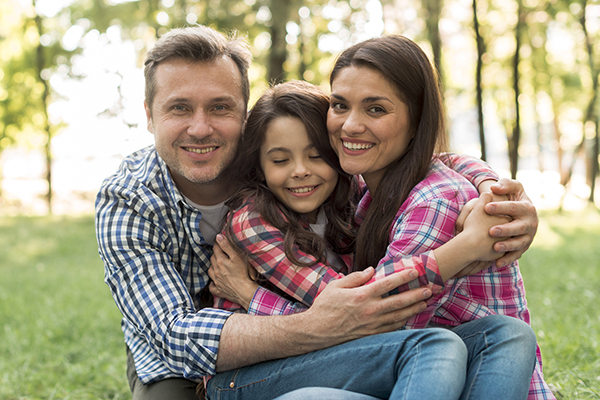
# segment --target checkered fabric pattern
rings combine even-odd
[[[429,301],[425,311],[411,318],[404,329],[426,328],[430,323],[454,326],[492,314],[509,315],[530,322],[523,283],[517,262],[500,270],[494,266],[475,275],[449,280],[445,284],[441,281],[433,250],[452,238],[455,234],[454,225],[460,211],[467,201],[478,196],[473,184],[478,186],[483,177],[497,179],[496,175],[478,160],[465,157],[458,160],[452,160],[455,171],[449,169],[438,161],[434,161],[427,178],[416,186],[398,211],[390,233],[390,243],[386,254],[379,264],[371,282],[407,268],[415,268],[419,273],[418,279],[394,291],[395,293],[421,286],[430,286],[435,294]],[[271,312],[294,313],[304,308],[280,298],[262,288],[255,295],[249,311],[263,316]],[[532,380],[528,399],[555,399],[543,379],[540,347]],[[371,201],[371,194],[367,192],[358,207],[356,219],[357,224],[361,223]],[[471,180],[472,184],[456,172],[463,174]]]
[[[177,376],[199,381],[202,376],[214,374],[222,327],[231,312],[207,308],[200,310],[200,293],[210,280],[207,274],[213,247],[206,242],[198,229],[201,213],[187,204],[176,187],[164,162],[160,158],[152,145],[125,158],[117,172],[104,181],[96,198],[96,229],[100,255],[105,265],[105,280],[123,317],[122,324],[126,343],[133,355],[138,375],[143,384]]]

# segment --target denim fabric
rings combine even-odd
[[[465,387],[460,399],[465,400],[485,399],[504,400],[523,400],[527,398],[532,374],[535,366],[536,354],[536,337],[530,326],[521,320],[506,316],[492,315],[469,322],[452,329],[452,331],[462,338],[468,350],[468,367]]]
[[[271,400],[283,394],[305,387],[324,387],[341,389],[382,399],[458,399],[463,389],[466,375],[467,350],[461,339],[449,330],[433,328],[434,329],[399,331],[367,337],[300,356],[266,362],[251,366],[218,374],[209,381],[207,387],[207,398],[211,400]]]
[[[382,400],[377,398],[359,393],[350,392],[345,390],[339,389],[316,387],[311,387],[309,388],[302,388],[278,397],[274,400]]]

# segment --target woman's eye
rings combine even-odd
[[[287,159],[277,159],[272,161],[274,165],[275,164],[282,164],[288,161]]]
[[[333,110],[342,110],[346,109],[346,106],[344,104],[340,103],[331,103],[330,106]]]
[[[385,113],[385,109],[379,106],[374,106],[370,108],[369,107],[369,111],[375,113]]]
[[[309,156],[309,159],[321,159],[321,155],[311,155],[313,156]]]

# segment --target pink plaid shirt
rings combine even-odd
[[[455,222],[461,209],[467,201],[478,196],[475,186],[487,179],[497,179],[496,175],[479,160],[463,156],[450,159],[457,174],[435,159],[427,177],[414,188],[399,210],[390,232],[390,243],[385,256],[378,265],[376,273],[371,282],[407,268],[416,268],[419,272],[419,279],[397,289],[392,294],[414,287],[429,285],[434,293],[425,311],[409,319],[404,329],[426,328],[430,323],[453,326],[492,314],[510,315],[529,323],[530,319],[526,304],[524,287],[517,263],[499,270],[494,266],[477,274],[461,278],[448,280],[445,284],[441,281],[433,250],[451,239],[455,234]],[[239,244],[251,252],[258,247],[260,254],[251,256],[251,264],[262,274],[280,291],[290,297],[286,299],[264,288],[258,288],[247,313],[259,315],[288,314],[301,311],[310,305],[330,280],[335,279],[350,271],[334,271],[326,265],[317,264],[313,267],[298,268],[291,265],[281,250],[272,251],[282,246],[283,237],[273,232],[274,228],[261,223],[260,217],[248,212],[248,207],[244,207],[237,220],[240,228],[233,227]],[[533,375],[528,399],[555,399],[543,379],[539,347],[536,367]],[[368,191],[361,201],[357,211],[356,222],[360,224],[371,201]],[[221,299],[215,304],[230,309],[241,308]],[[281,242],[280,246],[273,243]]]

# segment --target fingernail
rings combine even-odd
[[[216,238],[218,242],[221,242],[224,238],[225,237],[221,234],[217,234]]]
[[[505,252],[506,250],[506,246],[503,244],[498,244],[497,247],[497,251],[500,252]],[[495,234],[497,234],[500,232],[495,232]]]
[[[410,271],[409,276],[412,279],[414,279],[418,277],[418,272],[414,269]]]
[[[363,273],[367,274],[365,273],[370,273],[371,271],[372,269],[373,271],[373,267],[369,266],[371,267],[366,268],[363,272]]]
[[[493,235],[496,236],[500,236],[501,234],[501,230],[499,228],[495,228],[494,230],[493,228]]]
[[[488,205],[487,207],[489,212],[493,213],[494,211],[495,213],[496,207],[493,205]]]
[[[423,291],[423,296],[424,298],[428,298],[430,297],[432,293],[431,290],[427,289]]]
[[[502,261],[498,261],[497,264],[497,268],[502,268],[506,266],[506,263]]]

